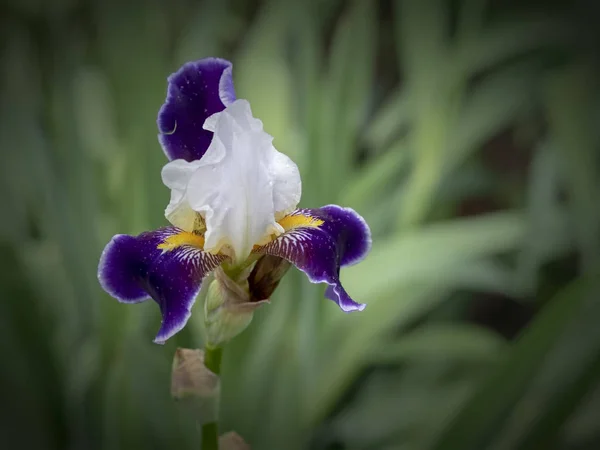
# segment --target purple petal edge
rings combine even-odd
[[[157,123],[159,131],[159,141],[168,160],[183,159],[189,162],[201,159],[211,142],[213,133],[202,128],[206,118],[222,110],[236,99],[232,76],[232,63],[220,58],[207,58],[184,64],[179,70],[168,77],[167,97],[158,114]]]
[[[123,303],[138,303],[151,298],[149,294],[141,287],[139,282],[135,278],[131,276],[131,262],[138,257],[138,251],[134,244],[135,238],[132,236],[120,234],[122,235],[115,235],[105,247],[100,258],[98,272],[98,279],[102,288],[110,295]]]
[[[316,211],[325,212],[329,218],[326,222],[326,227],[334,220],[341,224],[343,231],[339,233],[338,238],[344,244],[340,244],[340,266],[351,266],[358,263],[363,260],[370,251],[372,246],[372,240],[370,228],[362,216],[359,215],[354,209],[333,204],[329,204]],[[330,231],[334,233],[335,229]]]
[[[325,297],[330,300],[334,301],[344,312],[363,311],[367,305],[355,302],[347,293],[340,283],[336,284],[331,284],[327,286],[325,293]]]

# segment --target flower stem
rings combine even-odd
[[[222,348],[218,347],[206,346],[204,356],[204,363],[207,368],[217,375],[221,375],[220,374],[222,355]]]
[[[203,425],[202,427],[202,431],[201,450],[218,450],[218,426],[217,422],[211,422]]]
[[[202,431],[201,450],[218,450],[219,447],[218,440],[219,433],[218,428],[218,398],[216,404],[217,411],[215,411],[215,420],[211,422],[207,423],[202,426]],[[206,346],[204,354],[204,365],[216,375],[220,375],[222,355],[222,348],[218,347]]]

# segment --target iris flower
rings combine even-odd
[[[162,324],[155,339],[155,343],[163,343],[183,328],[187,322],[204,278],[220,266],[227,274],[254,266],[261,258],[280,259],[290,262],[306,274],[312,283],[327,283],[326,296],[347,312],[365,309],[365,305],[355,302],[342,287],[339,277],[340,267],[354,264],[364,258],[371,246],[370,230],[361,216],[351,209],[333,205],[312,209],[296,209],[301,197],[301,181],[298,169],[292,160],[274,148],[271,136],[264,131],[262,121],[253,117],[248,100],[236,99],[232,77],[232,64],[224,59],[209,58],[186,64],[168,78],[167,98],[158,115],[159,141],[169,161],[162,170],[162,181],[172,191],[165,215],[171,226],[133,236],[120,234],[113,237],[104,250],[100,259],[98,277],[103,289],[122,303],[139,303],[151,298],[158,302],[162,315]]]

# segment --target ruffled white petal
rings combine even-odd
[[[171,201],[166,211],[167,218],[176,226],[186,229],[182,225],[189,226],[194,212],[199,212],[204,216],[206,224],[205,251],[217,252],[227,245],[237,261],[243,261],[250,253],[255,244],[263,243],[270,234],[282,232],[276,220],[297,207],[301,193],[301,183],[298,168],[287,156],[277,151],[272,144],[272,137],[263,131],[262,122],[252,116],[249,103],[245,100],[237,100],[228,106],[225,110],[210,117],[205,121],[204,128],[215,133],[210,146],[202,159],[191,163],[181,160],[172,161],[163,168],[163,182],[172,189]]]

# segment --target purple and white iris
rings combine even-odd
[[[164,214],[172,226],[134,236],[116,234],[105,248],[100,259],[98,275],[102,288],[122,303],[137,303],[152,298],[158,303],[162,314],[162,324],[154,342],[163,343],[185,326],[204,277],[221,265],[227,272],[250,266],[266,254],[285,259],[307,274],[311,282],[329,284],[325,294],[346,312],[364,309],[365,305],[353,301],[341,285],[339,278],[340,267],[357,263],[365,257],[371,246],[370,230],[361,216],[351,209],[333,205],[315,209],[296,209],[301,197],[301,181],[297,166],[286,156],[273,148],[271,136],[264,131],[262,122],[253,117],[248,101],[235,97],[231,63],[222,59],[209,58],[187,64],[168,78],[167,98],[158,115],[159,140],[169,161],[162,170],[162,180],[171,191],[171,199]]]

